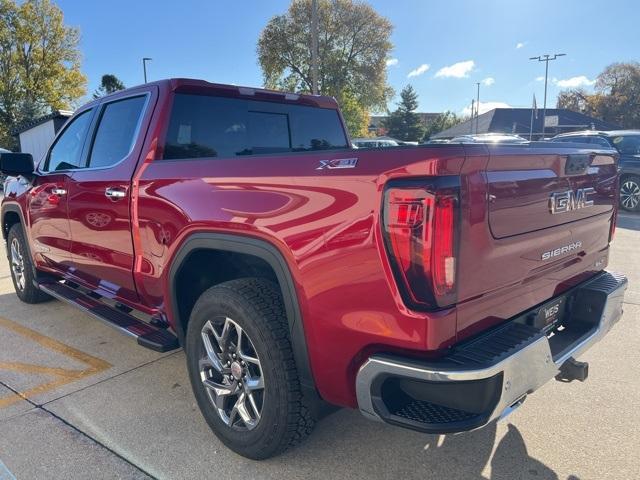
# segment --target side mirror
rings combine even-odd
[[[0,171],[8,176],[28,176],[33,175],[35,167],[32,155],[27,153],[0,153]]]

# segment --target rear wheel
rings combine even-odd
[[[186,339],[187,362],[193,390],[200,408],[208,424],[223,443],[240,455],[254,459],[262,459],[274,456],[299,442],[311,432],[314,422],[303,400],[288,333],[288,327],[280,294],[273,283],[263,279],[249,278],[230,281],[211,288],[201,295],[191,314]]]
[[[640,177],[636,176],[627,176],[622,179],[620,186],[620,204],[623,209],[630,211],[640,211]]]
[[[34,304],[44,302],[52,298],[34,286],[34,270],[27,246],[23,229],[21,224],[14,224],[10,229],[7,238],[7,243],[8,257],[10,265],[11,275],[17,296],[25,303]]]

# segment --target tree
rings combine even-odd
[[[101,79],[101,84],[99,88],[93,93],[93,98],[97,99],[105,95],[107,95],[126,88],[123,82],[114,75],[110,74],[104,74]]]
[[[592,95],[588,94],[584,88],[577,88],[575,89],[570,89],[562,91],[558,94],[557,103],[557,108],[562,108],[590,115],[593,113],[592,103],[591,99]]]
[[[10,133],[21,123],[54,110],[68,108],[79,98],[85,94],[86,77],[80,72],[79,30],[64,26],[62,11],[49,0],[26,0],[18,5],[14,0],[0,0],[0,141],[3,146],[15,147],[15,140]]]
[[[615,63],[609,66],[597,77],[595,89],[598,96],[592,100],[594,108],[598,113],[599,117],[606,121],[619,125],[624,128],[640,128],[640,63],[636,62],[629,63]]]
[[[460,117],[453,112],[449,111],[446,111],[437,116],[432,122],[427,125],[424,136],[423,140],[426,141],[430,139],[434,135],[438,133],[454,126],[466,120],[464,118]]]
[[[397,109],[393,112],[384,120],[383,125],[387,130],[389,135],[403,141],[418,141],[422,139],[425,131],[425,127],[419,115],[414,112],[418,106],[418,96],[411,85],[407,85],[401,92],[401,99]]]
[[[581,89],[566,90],[559,93],[557,104],[558,108],[566,108],[586,114],[620,126],[624,128],[640,128],[640,63],[635,62],[615,63],[609,66],[597,76],[595,87],[595,91],[592,95]]]
[[[335,97],[343,108],[353,106],[355,101],[360,108],[345,108],[344,115],[352,135],[367,128],[363,121],[367,115],[363,114],[373,109],[383,110],[393,93],[387,83],[386,72],[386,60],[392,47],[390,40],[392,25],[387,19],[377,14],[373,8],[367,4],[350,0],[318,0],[318,90],[321,94]],[[257,47],[258,59],[263,72],[266,87],[306,93],[312,92],[311,57],[311,36],[310,32],[312,7],[311,0],[293,0],[286,13],[272,18],[261,33]]]

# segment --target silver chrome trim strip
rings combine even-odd
[[[503,389],[497,405],[486,423],[496,418],[501,418],[507,415],[521,403],[524,396],[536,390],[557,375],[562,364],[568,359],[582,354],[605,336],[622,315],[622,306],[628,282],[625,278],[607,297],[597,328],[585,339],[577,343],[560,357],[553,360],[548,338],[543,336],[496,364],[486,368],[469,370],[441,370],[429,369],[417,363],[413,363],[409,360],[401,362],[374,355],[367,360],[359,370],[356,379],[356,390],[358,406],[363,415],[370,419],[381,421],[373,406],[371,387],[375,379],[381,375],[390,375],[435,382],[442,381],[463,381],[489,378],[503,371]]]

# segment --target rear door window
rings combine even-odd
[[[190,94],[175,94],[164,150],[163,159],[181,159],[206,157],[223,158],[251,155],[342,148],[348,148],[347,140],[337,110],[288,104]]]

